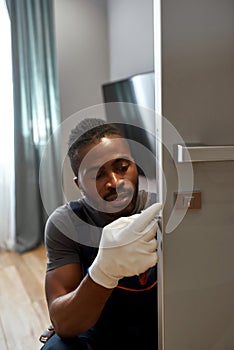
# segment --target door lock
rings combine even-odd
[[[176,209],[201,209],[201,191],[195,191],[191,192],[188,192],[174,193],[175,199],[175,203]]]

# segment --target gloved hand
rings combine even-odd
[[[161,209],[161,204],[157,203],[151,206],[140,213],[127,217],[122,217],[104,227],[99,247],[98,253],[88,272],[93,281],[107,288],[113,288],[117,286],[119,279],[141,274],[151,267],[155,266],[158,260],[156,249],[157,249],[157,241],[155,237],[158,226],[157,218],[156,217]]]

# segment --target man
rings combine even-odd
[[[50,317],[56,333],[44,345],[43,350],[59,350],[88,349],[97,350],[136,349],[149,350],[157,349],[157,280],[156,265],[158,260],[156,234],[158,226],[156,217],[161,209],[160,204],[151,204],[156,200],[144,191],[138,191],[138,174],[137,167],[131,155],[127,142],[116,127],[98,119],[85,119],[71,132],[68,153],[75,178],[75,182],[82,194],[82,198],[76,201],[72,201],[57,209],[50,217],[46,226],[46,246],[48,257],[48,263],[46,277],[46,293]]]

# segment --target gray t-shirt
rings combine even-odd
[[[80,263],[80,244],[98,248],[102,232],[102,229],[107,223],[98,213],[97,211],[86,205],[83,199],[79,199],[79,200],[66,203],[66,204],[57,208],[50,216],[47,221],[45,229],[45,242],[48,260],[47,265],[47,271],[52,270],[67,264],[74,263]],[[132,214],[138,213],[153,203],[152,198],[153,198],[152,194],[146,192],[143,190],[139,192],[137,202]]]

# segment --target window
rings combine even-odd
[[[14,245],[15,229],[15,197],[14,174],[14,128],[13,105],[13,95],[12,72],[11,45],[11,34],[9,14],[4,0],[0,0],[0,45],[1,49],[0,62],[0,140],[0,209],[0,216],[5,219],[0,221],[0,248],[12,249]]]

